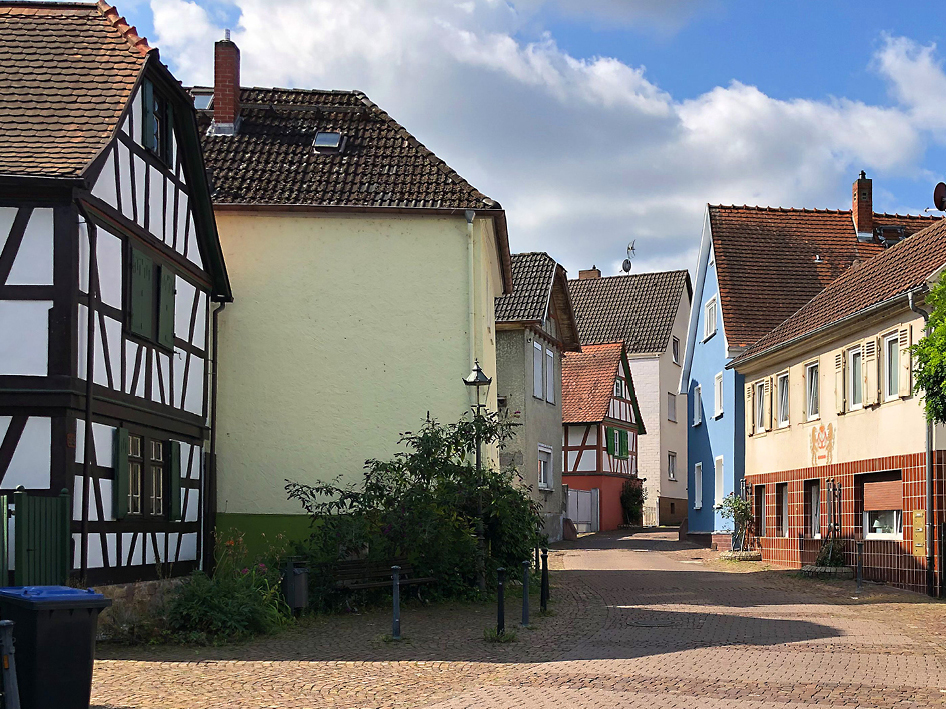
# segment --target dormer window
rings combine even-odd
[[[193,95],[194,103],[195,110],[209,110],[211,107],[213,99],[213,93],[194,93]]]
[[[321,131],[316,134],[312,145],[316,148],[317,152],[323,152],[330,153],[341,152],[344,145],[344,138],[340,132],[323,132]]]
[[[173,160],[172,150],[173,120],[171,107],[166,98],[156,89],[150,81],[145,80],[142,85],[143,103],[143,114],[142,141],[145,147],[153,153],[167,165],[171,165]]]

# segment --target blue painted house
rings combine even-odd
[[[882,252],[882,239],[895,234],[902,238],[928,225],[929,219],[872,212],[872,182],[862,174],[854,183],[852,210],[829,210],[707,205],[679,392],[687,394],[688,532],[710,541],[710,535],[731,530],[731,522],[722,518],[716,506],[726,495],[741,488],[744,475],[745,385],[740,374],[725,366],[732,359],[793,314],[853,264]]]

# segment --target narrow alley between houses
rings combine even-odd
[[[677,542],[675,532],[630,533],[620,532],[585,535],[552,551],[552,616],[534,619],[532,629],[518,631],[518,641],[502,645],[483,642],[483,630],[495,621],[493,605],[449,604],[405,609],[402,620],[406,642],[384,643],[389,621],[387,609],[315,620],[297,629],[242,645],[219,648],[99,648],[92,705],[103,708],[134,707],[444,707],[612,707],[753,709],[757,707],[946,707],[946,618],[941,605],[918,595],[870,584],[858,598],[851,582],[831,584],[802,579],[789,572],[719,560],[714,552]],[[517,618],[516,598],[507,609],[507,618]]]

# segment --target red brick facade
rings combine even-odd
[[[753,531],[753,546],[762,551],[764,561],[782,566],[795,568],[814,563],[828,530],[828,479],[834,479],[841,487],[841,537],[844,541],[846,564],[856,565],[856,541],[863,539],[863,475],[890,471],[901,472],[903,485],[902,540],[864,540],[864,578],[919,592],[926,592],[926,554],[913,555],[913,510],[925,510],[925,453],[868,459],[854,462],[746,476],[756,520]],[[946,474],[946,451],[935,451],[934,456],[934,565],[937,569],[937,590],[939,586],[940,535],[944,519],[944,478]],[[809,534],[810,506],[805,499],[806,481],[819,481],[821,540]],[[759,536],[758,506],[761,485],[764,485],[765,536]],[[788,535],[784,535],[780,499],[783,489],[788,495]]]

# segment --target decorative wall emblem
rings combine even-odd
[[[813,466],[832,464],[835,442],[835,432],[833,424],[828,423],[826,427],[825,423],[815,427],[811,430],[811,460]]]

